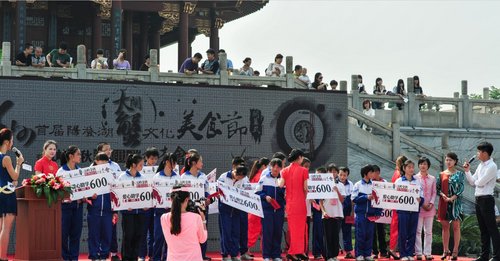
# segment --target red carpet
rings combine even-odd
[[[213,261],[221,261],[222,257],[217,253],[208,253],[209,257],[211,257]],[[262,261],[263,259],[260,253],[255,253],[255,261]],[[80,256],[80,261],[88,261],[90,260],[86,258],[89,256],[83,254],[81,255]],[[458,260],[463,261],[469,261],[473,260],[473,258],[459,257]],[[354,259],[344,259],[343,256],[339,256],[339,260],[354,261]],[[434,256],[434,261],[440,261],[440,256]],[[383,258],[381,259],[377,259],[381,261],[390,260],[394,260],[392,259],[387,259]],[[9,256],[9,261],[14,260],[14,256]],[[285,255],[285,254],[281,255],[284,259]],[[312,255],[310,260],[314,260],[316,259],[312,259]],[[324,259],[320,259],[318,260],[322,260]]]

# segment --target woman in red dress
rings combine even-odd
[[[261,222],[261,218],[252,214],[248,214],[248,247],[249,249],[253,247],[261,235],[262,227]],[[249,177],[250,183],[258,183],[261,177],[261,173],[266,169],[267,169],[270,161],[268,158],[264,157],[254,161]]]
[[[393,210],[391,223],[390,226],[390,234],[389,255],[393,257],[395,260],[399,260],[400,258],[395,252],[398,245],[398,218],[396,210]],[[399,156],[396,161],[396,168],[392,177],[391,182],[394,183],[401,176],[400,173],[400,169],[403,165],[403,164],[407,159],[407,157],[403,156]]]
[[[53,159],[56,155],[57,147],[57,143],[53,140],[47,140],[44,144],[43,149],[42,156],[35,164],[34,171],[35,169],[35,174],[56,174],[59,168],[57,164]]]
[[[288,160],[291,164],[291,165],[283,169],[281,173],[282,177],[280,185],[281,187],[285,186],[286,196],[285,195],[286,205],[285,211],[287,215],[288,227],[290,234],[290,246],[288,250],[287,259],[290,260],[308,260],[307,256],[305,255],[307,242],[307,229],[306,220],[307,214],[306,205],[308,170],[300,165],[304,157],[304,153],[298,149],[294,149],[289,155]]]

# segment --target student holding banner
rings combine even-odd
[[[240,243],[241,223],[242,211],[219,201],[219,222],[221,237],[221,254],[224,260],[239,260],[238,256],[240,249],[239,250]],[[233,170],[221,175],[218,180],[219,183],[223,183],[231,187],[242,188],[244,183],[248,183],[248,178],[246,177],[248,170],[244,165],[238,165]]]
[[[34,167],[35,173],[36,174],[53,174],[55,175],[58,169],[58,165],[57,164],[53,159],[56,155],[57,147],[57,143],[53,140],[48,140],[44,143],[43,147],[42,156],[38,161],[37,160]]]
[[[154,208],[154,233],[153,256],[152,261],[165,261],[167,256],[167,247],[165,239],[162,231],[161,222],[161,216],[166,213],[170,211],[170,208]],[[177,180],[181,177],[174,171],[176,164],[177,160],[177,156],[172,153],[166,153],[163,157],[160,163],[158,168],[159,172],[153,177],[153,180]]]
[[[418,164],[420,172],[415,176],[417,180],[419,180],[422,185],[425,200],[420,210],[419,218],[417,227],[415,251],[417,260],[421,260],[423,254],[426,260],[432,260],[433,258],[431,254],[432,248],[432,233],[433,221],[436,211],[434,204],[437,195],[436,188],[436,178],[428,173],[431,164],[429,159],[425,157],[419,158]],[[422,251],[422,228],[424,231],[424,246]]]
[[[373,177],[373,168],[371,165],[367,165],[361,168],[361,177],[363,178],[354,185],[352,195],[352,200],[355,205],[354,210],[356,214],[355,221],[355,253],[357,261],[367,260],[368,261],[373,261],[372,254],[374,223],[371,219],[380,215],[381,210],[373,208],[371,205],[371,200],[373,199],[372,192],[372,184],[371,180]]]
[[[144,226],[145,218],[144,211],[148,209],[130,209],[122,211],[122,228],[123,232],[122,247],[122,261],[137,261],[145,231]],[[133,180],[142,180],[144,179],[140,173],[143,167],[144,162],[141,156],[137,154],[129,154],[127,158],[126,165],[127,170],[119,176],[118,181]]]
[[[69,199],[63,199],[61,206],[62,212],[62,254],[63,260],[78,260],[79,254],[80,240],[82,231],[83,219],[83,204],[82,200],[72,200],[68,198]],[[81,153],[78,147],[71,145],[67,150],[63,150],[60,161],[61,167],[57,172],[56,176],[61,176],[65,172],[77,169],[79,169],[77,164],[81,163]]]
[[[118,252],[118,245],[116,225],[117,225],[119,217],[118,212],[113,212],[112,227],[112,236],[110,248],[111,257],[111,261],[118,261],[120,260],[117,254]],[[110,167],[114,172],[115,174],[115,178],[118,178],[118,176],[122,171],[120,165],[115,162],[111,160],[112,153],[113,151],[109,143],[105,142],[100,142],[97,147],[97,151],[98,153],[102,152],[106,154],[108,156],[109,160],[108,162]]]
[[[307,240],[308,242],[306,219],[307,215],[306,202],[308,188],[307,185],[309,174],[307,169],[301,166],[302,161],[304,157],[304,153],[299,149],[293,149],[289,155],[287,160],[292,163],[281,171],[282,178],[280,183],[280,187],[285,187],[286,210],[288,226],[290,237],[290,246],[288,250],[287,259],[292,260],[307,260],[306,252]]]
[[[154,209],[151,208],[144,212],[146,218],[146,222],[144,223],[145,227],[145,232],[143,241],[139,255],[139,261],[143,261],[148,257],[152,258],[153,254],[154,234]],[[159,157],[159,150],[155,147],[150,147],[145,150],[144,156],[145,166],[157,166],[157,162]]]
[[[313,229],[312,238],[312,252],[314,259],[320,259],[322,255],[325,251],[324,240],[324,231],[323,212],[321,208],[319,199],[311,199],[311,203],[312,205],[311,209],[312,219],[312,231]],[[318,167],[316,170],[316,174],[321,174],[328,175],[326,167]],[[304,160],[302,164],[304,167]],[[307,227],[310,227],[309,223]]]
[[[276,260],[281,260],[281,252],[282,232],[284,221],[285,193],[285,189],[279,186],[279,179],[283,164],[281,160],[277,158],[273,158],[269,164],[272,172],[260,177],[256,192],[261,198],[262,206],[264,214],[262,225],[263,234],[262,237],[262,245],[263,257],[265,261]]]
[[[390,226],[390,234],[389,255],[393,257],[393,259],[398,260],[401,258],[396,254],[396,250],[398,247],[398,218],[397,211],[393,210],[392,216],[392,220]],[[401,177],[400,172],[400,170],[403,164],[407,159],[407,157],[402,155],[398,157],[396,161],[396,165],[394,173],[392,177],[391,182],[394,183],[397,179]]]
[[[352,221],[354,221],[354,214],[352,208],[352,202],[351,197],[354,184],[348,179],[350,172],[349,168],[345,167],[340,167],[338,177],[339,175],[339,182],[343,184],[345,189],[345,195],[344,200],[342,203],[344,220],[343,218],[342,222],[341,227],[343,246],[344,251],[346,251],[345,259],[351,259],[355,257],[352,254],[353,247],[352,246],[352,223],[346,220],[352,218]]]
[[[438,215],[437,219],[441,222],[442,228],[443,256],[442,254],[441,260],[447,259],[447,256],[452,256],[451,260],[457,260],[460,240],[460,223],[462,219],[463,211],[461,199],[461,195],[464,190],[465,173],[456,169],[456,165],[458,164],[458,157],[455,153],[451,152],[446,155],[445,162],[447,168],[445,171],[441,172],[437,180],[437,192],[440,196],[438,208]],[[453,227],[454,237],[454,243],[453,252],[449,252],[450,227],[450,223]]]
[[[382,223],[375,223],[374,235],[373,244],[373,258],[377,259],[377,258],[381,257],[382,258],[387,258],[391,257],[387,254],[387,245],[385,237],[386,237],[385,228],[386,224]],[[381,177],[380,174],[380,167],[376,165],[373,165],[374,172],[372,181],[386,182],[386,180]]]
[[[419,211],[415,212],[403,210],[397,210],[398,214],[398,233],[400,250],[401,260],[405,261],[409,260],[413,260],[413,256],[415,251],[416,232],[419,216]],[[422,187],[418,179],[414,179],[414,163],[410,160],[406,160],[403,165],[401,170],[401,177],[396,180],[395,185],[415,185],[419,188],[418,192],[419,194],[417,200],[421,207],[424,201]]]
[[[24,159],[22,155],[17,157],[15,168],[13,166],[11,157],[7,155],[7,152],[13,148],[13,132],[9,129],[3,127],[0,131],[0,160],[1,164],[0,171],[0,259],[3,261],[8,261],[7,254],[11,229],[17,213],[17,205],[15,189]]]
[[[183,167],[184,172],[181,176],[181,179],[195,179],[204,181],[205,185],[205,197],[209,197],[209,184],[207,179],[207,175],[201,171],[203,164],[203,160],[201,156],[196,149],[190,149],[186,155],[185,164],[184,169]],[[212,259],[206,256],[207,248],[207,242],[201,243],[201,249],[203,260],[210,260]],[[207,206],[205,213],[206,220],[208,220],[208,208]]]
[[[335,180],[335,176],[332,172],[334,179],[332,186],[334,190],[337,194],[337,198],[320,200],[320,204],[322,212],[322,217],[324,236],[323,238],[324,242],[324,247],[323,256],[326,261],[338,261],[337,257],[339,253],[340,242],[339,241],[340,230],[343,218],[344,218],[343,212],[343,208],[342,204],[345,199],[346,194],[344,184]]]
[[[104,260],[108,258],[110,254],[112,235],[112,226],[113,228],[112,220],[113,212],[111,206],[110,192],[102,195],[95,195],[91,200],[91,204],[87,205],[88,238],[89,259],[94,260]],[[95,156],[93,165],[102,165],[109,164],[109,158],[106,153],[100,152]]]

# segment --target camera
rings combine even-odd
[[[204,199],[192,200],[190,199],[188,202],[188,204],[186,210],[193,213],[199,214],[199,210],[203,211],[204,212],[205,210]]]

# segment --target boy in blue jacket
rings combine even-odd
[[[373,165],[365,165],[361,170],[362,179],[354,185],[351,197],[355,205],[354,210],[356,215],[355,222],[355,253],[357,261],[365,260],[369,261],[373,261],[372,253],[374,226],[374,222],[370,221],[370,217],[380,216],[381,212],[381,209],[371,207],[371,200],[373,199],[372,192],[372,184],[371,180],[373,177]]]

